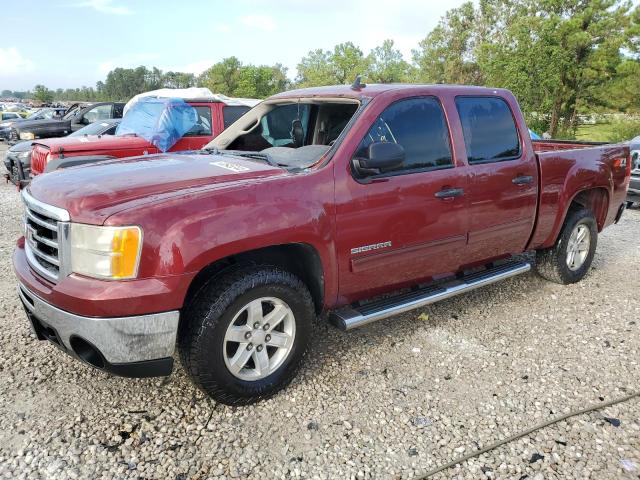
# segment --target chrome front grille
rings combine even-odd
[[[25,216],[24,220],[25,234],[25,249],[29,263],[36,271],[51,281],[57,281],[61,275],[66,275],[67,270],[66,265],[68,264],[66,250],[70,219],[67,211],[41,202],[32,197],[27,190],[23,190],[22,195],[25,206]]]

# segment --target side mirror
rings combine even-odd
[[[376,142],[369,145],[366,158],[357,158],[353,160],[354,168],[362,175],[374,175],[380,173],[380,170],[392,168],[401,165],[405,159],[405,152],[403,147],[398,144],[390,142]]]

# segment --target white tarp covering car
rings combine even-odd
[[[142,93],[131,98],[126,104],[124,108],[124,114],[136,102],[145,97],[168,98],[180,98],[186,101],[200,99],[213,99],[229,105],[246,106],[253,107],[262,101],[258,99],[225,97],[225,95],[212,93],[210,89],[198,87],[189,87],[191,88],[177,89],[165,88]]]

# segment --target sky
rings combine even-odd
[[[329,50],[339,43],[351,40],[366,53],[389,37],[409,60],[413,49],[430,32],[447,10],[463,4],[463,0],[432,1],[426,0],[369,0],[365,1],[329,0],[158,0],[2,0],[3,19],[0,40],[0,90],[28,90],[41,83],[50,88],[93,86],[115,67],[155,66],[163,70],[184,71],[198,74],[221,59],[234,55],[244,63],[263,65],[281,63],[287,67],[289,77],[295,79],[297,63],[311,50],[319,48]]]

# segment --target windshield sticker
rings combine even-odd
[[[235,172],[245,172],[250,170],[249,168],[242,165],[237,164],[223,161],[218,161],[216,162],[210,162],[211,165],[213,165]]]

